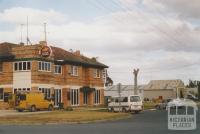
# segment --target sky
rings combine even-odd
[[[25,42],[26,34],[26,20],[28,15],[29,21],[29,37],[32,43],[35,44],[44,39],[44,29],[43,24],[47,22],[47,40],[48,44],[66,49],[67,50],[73,49],[75,51],[80,50],[83,55],[91,57],[97,57],[99,61],[109,66],[108,71],[109,76],[113,79],[114,83],[133,84],[134,79],[133,72],[133,68],[139,68],[138,84],[146,84],[151,80],[158,80],[181,79],[187,84],[189,79],[196,80],[200,79],[200,21],[200,0],[111,0],[0,0],[0,42],[20,43],[22,34],[22,41]]]

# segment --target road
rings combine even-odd
[[[167,127],[167,112],[165,111],[145,111],[139,114],[133,114],[133,116],[129,119],[120,120],[116,121],[103,122],[84,124],[59,125],[52,125],[32,126],[0,126],[0,134],[200,134],[200,114],[198,111],[198,116],[197,129],[192,131],[176,131],[168,130]]]

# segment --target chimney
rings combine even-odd
[[[39,44],[43,46],[46,46],[47,44],[47,42],[45,41],[40,41]]]
[[[77,50],[73,53],[77,56],[80,56],[80,50]]]

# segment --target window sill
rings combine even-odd
[[[51,73],[53,71],[49,71],[41,70],[37,70],[40,72],[44,72]]]
[[[14,72],[31,72],[31,70],[23,70],[15,71],[14,69]]]
[[[62,73],[55,73],[54,71],[54,74],[58,75],[62,75]]]

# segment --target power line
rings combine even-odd
[[[173,43],[175,43],[179,45],[180,44],[186,44],[182,42],[178,41],[180,40],[175,40],[177,39],[167,33],[161,29],[156,25],[154,24],[150,21],[149,20],[149,24],[155,29],[156,29],[161,33],[167,37],[169,38],[165,38],[174,41]],[[118,2],[111,0],[110,1],[117,6],[121,6],[127,9],[129,9],[124,11],[129,11],[128,13],[131,15],[132,15],[130,11],[133,10],[129,8],[130,7],[124,6],[123,5],[118,3]],[[141,10],[141,9],[136,6],[135,7],[140,15],[147,19],[148,21],[148,17],[144,14],[143,13]],[[169,44],[169,45],[173,46],[170,44]]]

